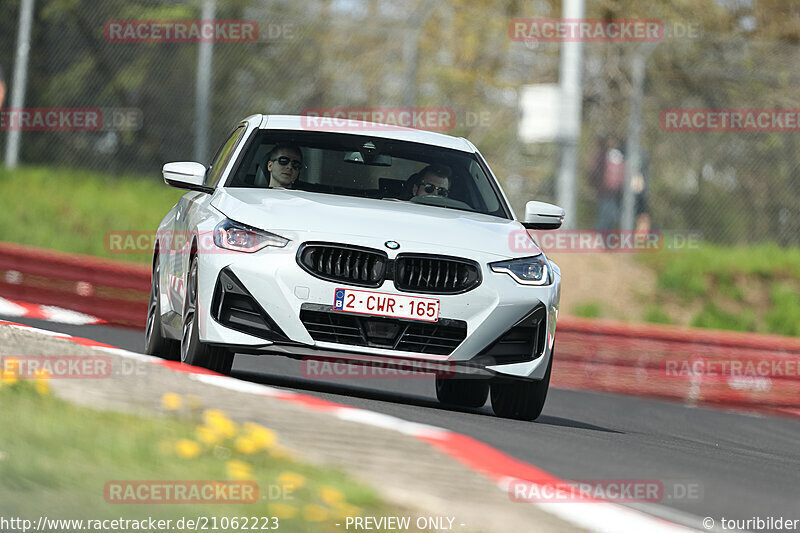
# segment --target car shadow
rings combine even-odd
[[[504,420],[495,416],[488,404],[481,408],[472,408],[443,404],[437,400],[410,394],[366,388],[349,383],[341,384],[262,372],[257,372],[246,370],[234,370],[231,376],[250,382],[296,390],[341,396],[343,404],[346,398],[356,398],[381,402],[427,408],[443,411],[455,412],[488,417],[499,420]],[[623,434],[623,432],[602,427],[562,417],[542,415],[533,424],[580,429],[618,434]],[[506,422],[521,422],[512,420]]]
[[[354,385],[350,382],[339,384],[323,381],[242,370],[232,372],[233,377],[256,383],[312,392],[316,392],[363,399],[416,406],[465,412],[481,414],[479,410],[444,405],[433,399],[425,398],[415,395],[366,388]]]
[[[588,430],[616,434],[625,434],[625,432],[602,427],[566,418],[546,415],[541,415],[536,421],[537,424]]]

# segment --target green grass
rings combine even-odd
[[[800,248],[782,248],[775,244],[727,247],[705,243],[694,249],[674,250],[651,254],[639,254],[638,259],[657,271],[659,287],[690,297],[702,295],[709,288],[708,279],[720,280],[723,285],[733,283],[734,279],[741,277],[754,277],[766,280],[785,278],[800,279]]]
[[[771,289],[771,298],[772,308],[766,313],[765,320],[770,332],[785,335],[800,336],[800,291],[797,286],[783,283],[775,283]]]
[[[657,299],[673,297],[683,304],[699,302],[703,307],[692,319],[690,325],[699,327],[800,336],[800,298],[797,287],[800,282],[800,248],[782,248],[774,244],[728,247],[704,243],[694,249],[668,250],[653,254],[639,254],[638,260],[655,271],[657,276]],[[770,287],[769,308],[759,307],[733,312],[726,309],[752,305],[766,300],[765,287]],[[655,311],[648,309],[644,320],[658,322]]]
[[[167,186],[159,175],[110,177],[106,175],[79,170],[50,167],[23,167],[13,171],[0,168],[0,192],[4,199],[4,207],[0,212],[0,241],[14,242],[69,252],[86,254],[139,262],[150,262],[150,253],[121,254],[107,251],[106,239],[108,232],[127,231],[155,232],[161,219],[185,192]]]
[[[736,314],[725,311],[712,302],[707,302],[703,307],[701,311],[694,316],[690,325],[694,327],[751,332],[756,331],[755,314],[749,310]]]
[[[575,310],[575,314],[580,317],[587,318],[600,318],[602,315],[602,307],[601,303],[592,301],[576,305]]]
[[[657,305],[649,305],[645,311],[644,319],[646,322],[660,324],[673,324],[673,322],[669,316],[666,312],[661,306]]]
[[[187,456],[177,453],[176,444],[181,438],[197,442],[196,425],[200,420],[201,410],[159,418],[147,418],[111,412],[102,412],[72,405],[36,390],[29,381],[17,381],[15,385],[0,382],[0,498],[2,507],[17,516],[37,520],[39,516],[68,519],[158,518],[176,520],[181,517],[243,517],[285,515],[280,521],[280,532],[341,532],[335,524],[345,516],[379,516],[398,511],[382,503],[370,488],[355,483],[340,471],[319,468],[294,461],[275,443],[244,452],[233,443],[245,433],[241,428],[234,429],[235,436],[215,443],[201,444],[197,455]],[[146,480],[160,482],[179,480],[228,480],[237,478],[231,469],[231,460],[244,462],[253,469],[247,477],[258,484],[260,499],[255,503],[175,504],[120,504],[107,502],[104,493],[105,483],[123,480]]]

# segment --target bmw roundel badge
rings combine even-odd
[[[385,241],[385,246],[390,249],[393,250],[399,249],[400,245],[398,242],[394,241]]]

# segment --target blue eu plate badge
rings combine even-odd
[[[343,306],[344,290],[340,289],[336,289],[335,294],[334,309],[338,310],[342,310]]]

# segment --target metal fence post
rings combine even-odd
[[[200,42],[198,50],[198,55],[196,89],[195,119],[194,124],[195,131],[194,160],[198,162],[210,162],[209,145],[209,132],[211,108],[211,92],[213,57],[213,49],[214,45],[213,39]],[[208,21],[214,19],[216,11],[216,0],[204,0],[201,15],[201,20]]]
[[[24,108],[30,48],[30,41],[34,4],[34,0],[22,0],[20,7],[20,12],[17,43],[10,104],[10,109],[19,109]],[[6,144],[5,161],[6,168],[10,170],[16,168],[18,164],[21,144],[21,128],[12,128],[9,132]]]
[[[566,211],[564,228],[574,228],[577,221],[576,183],[578,152],[578,143],[580,138],[582,106],[582,63],[583,43],[577,40],[573,42],[565,41],[561,44],[561,52],[559,72],[559,79],[562,107],[562,117],[560,131],[561,160],[556,188],[557,203]],[[583,19],[585,11],[585,0],[564,0],[562,19]]]

